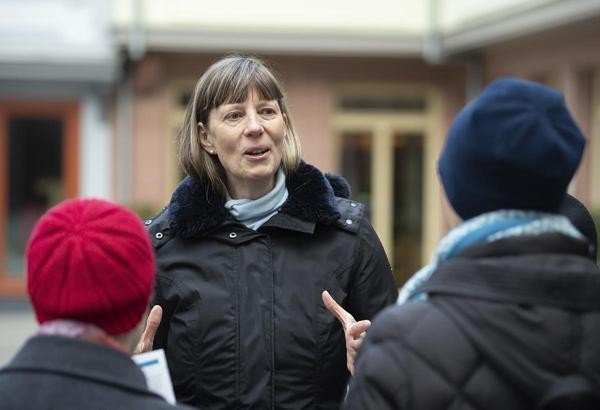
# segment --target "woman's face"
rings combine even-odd
[[[198,123],[201,146],[211,155],[217,155],[226,173],[228,191],[232,198],[244,198],[255,199],[268,193],[274,187],[275,175],[281,163],[282,153],[282,144],[286,129],[286,119],[282,113],[276,100],[262,100],[254,89],[250,89],[246,101],[235,104],[224,104],[213,109],[209,112],[207,125]]]

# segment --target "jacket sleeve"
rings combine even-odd
[[[358,353],[355,365],[355,373],[350,382],[349,390],[342,408],[347,409],[400,410],[409,409],[410,391],[409,379],[406,370],[408,366],[404,352],[404,347],[394,335],[395,331],[389,327],[398,325],[391,320],[388,309],[384,314],[380,315],[369,330],[361,348]]]
[[[383,308],[397,301],[398,292],[391,267],[379,238],[367,219],[362,219],[358,233],[356,257],[352,270],[351,284],[348,295],[348,310],[357,320],[370,319]]]

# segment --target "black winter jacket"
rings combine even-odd
[[[321,292],[328,289],[333,297],[358,319],[368,319],[398,297],[388,259],[374,231],[363,215],[364,207],[357,203],[334,195],[332,184],[348,196],[349,190],[344,180],[327,178],[313,166],[302,163],[297,172],[285,178],[289,196],[280,211],[256,231],[249,229],[235,221],[224,207],[224,201],[206,186],[188,177],[177,188],[167,209],[156,220],[147,222],[156,251],[158,268],[155,302],[164,308],[164,316],[155,340],[155,347],[165,349],[177,398],[181,402],[207,409],[241,408],[272,409],[337,409],[343,398],[348,377],[344,337],[340,324],[326,309],[321,300]]]
[[[507,239],[473,247],[440,266],[421,290],[430,294],[428,301],[407,303],[387,309],[375,319],[357,356],[356,369],[345,404],[345,409],[468,410],[532,410],[559,380],[574,374],[583,375],[592,386],[600,386],[600,271],[588,257],[587,243],[555,234],[541,236]]]

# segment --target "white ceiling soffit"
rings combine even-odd
[[[131,45],[133,37],[136,47],[141,46],[148,50],[195,52],[230,51],[272,53],[278,54],[377,55],[391,56],[420,55],[423,44],[423,35],[427,21],[427,0],[370,0],[366,3],[362,0],[305,0],[299,1],[263,0],[255,5],[242,0],[229,0],[225,2],[206,2],[195,0],[114,0],[113,25],[119,43]]]
[[[423,42],[422,36],[413,34],[349,33],[338,32],[331,33],[301,31],[284,33],[267,30],[252,30],[244,31],[208,29],[172,29],[146,28],[142,33],[147,50],[177,52],[221,52],[225,50],[232,51],[278,54],[342,55],[381,56],[419,56],[422,50]],[[115,32],[120,43],[127,43],[130,33],[122,29]]]
[[[491,15],[463,24],[461,28],[445,32],[441,38],[444,55],[450,55],[473,50],[512,39],[542,31],[546,29],[572,23],[600,15],[600,0],[547,0],[523,7],[514,7],[508,12]]]

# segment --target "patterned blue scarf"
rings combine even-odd
[[[400,290],[397,303],[401,304],[411,301],[425,300],[427,295],[417,291],[420,286],[427,281],[434,272],[439,264],[452,258],[463,250],[475,244],[483,242],[491,242],[501,239],[511,237],[539,235],[547,233],[560,233],[574,238],[583,239],[583,235],[576,229],[566,217],[559,215],[531,211],[509,210],[501,210],[483,214],[468,220],[450,231],[440,242],[432,257],[431,262],[413,275]]]
[[[231,199],[225,202],[225,207],[235,219],[250,229],[256,230],[274,215],[277,213],[288,197],[288,193],[285,181],[285,175],[281,167],[277,173],[275,186],[271,191],[262,197],[254,200],[248,199]]]

